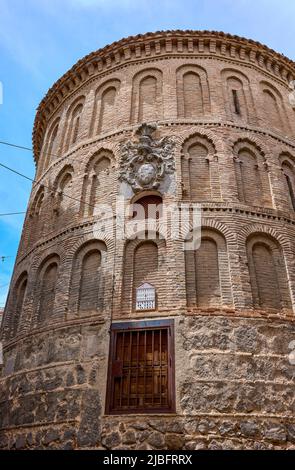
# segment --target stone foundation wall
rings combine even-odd
[[[288,361],[289,343],[295,338],[295,325],[285,321],[264,319],[214,317],[216,316],[201,315],[175,317],[175,358],[177,411],[172,415],[139,415],[105,416],[106,375],[108,354],[108,324],[88,323],[82,326],[62,327],[53,331],[40,333],[26,338],[6,350],[4,375],[0,381],[0,447],[6,449],[74,449],[78,448],[105,449],[274,449],[295,448],[294,389],[295,367]]]

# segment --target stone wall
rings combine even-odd
[[[241,319],[224,317],[191,315],[176,318],[176,370],[177,410],[175,415],[121,416],[108,416],[104,414],[105,398],[105,388],[100,385],[106,383],[108,340],[108,324],[96,322],[67,327],[61,325],[50,334],[41,332],[18,342],[17,348],[12,348],[6,352],[6,369],[0,383],[1,448],[73,449],[82,448],[111,449],[259,449],[294,448],[295,440],[294,399],[294,367],[288,362],[288,343],[294,338],[295,328],[281,320]]]

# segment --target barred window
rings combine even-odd
[[[109,367],[107,402],[106,411],[110,414],[133,413],[175,412],[174,375],[174,320],[161,320],[161,321],[117,323],[113,324],[111,330],[111,337]]]

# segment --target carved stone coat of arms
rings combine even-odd
[[[175,144],[172,138],[167,136],[160,139],[154,139],[153,134],[158,127],[153,124],[142,124],[135,133],[138,137],[138,142],[129,141],[121,146],[121,165],[119,177],[121,181],[127,182],[132,188],[135,193],[142,190],[157,189],[164,178],[166,174],[172,174],[175,170],[175,166],[173,153]]]

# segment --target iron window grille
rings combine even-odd
[[[174,367],[174,320],[158,320],[150,321],[116,323],[111,326],[111,334],[106,409],[107,414],[156,413],[168,413],[175,412]]]

